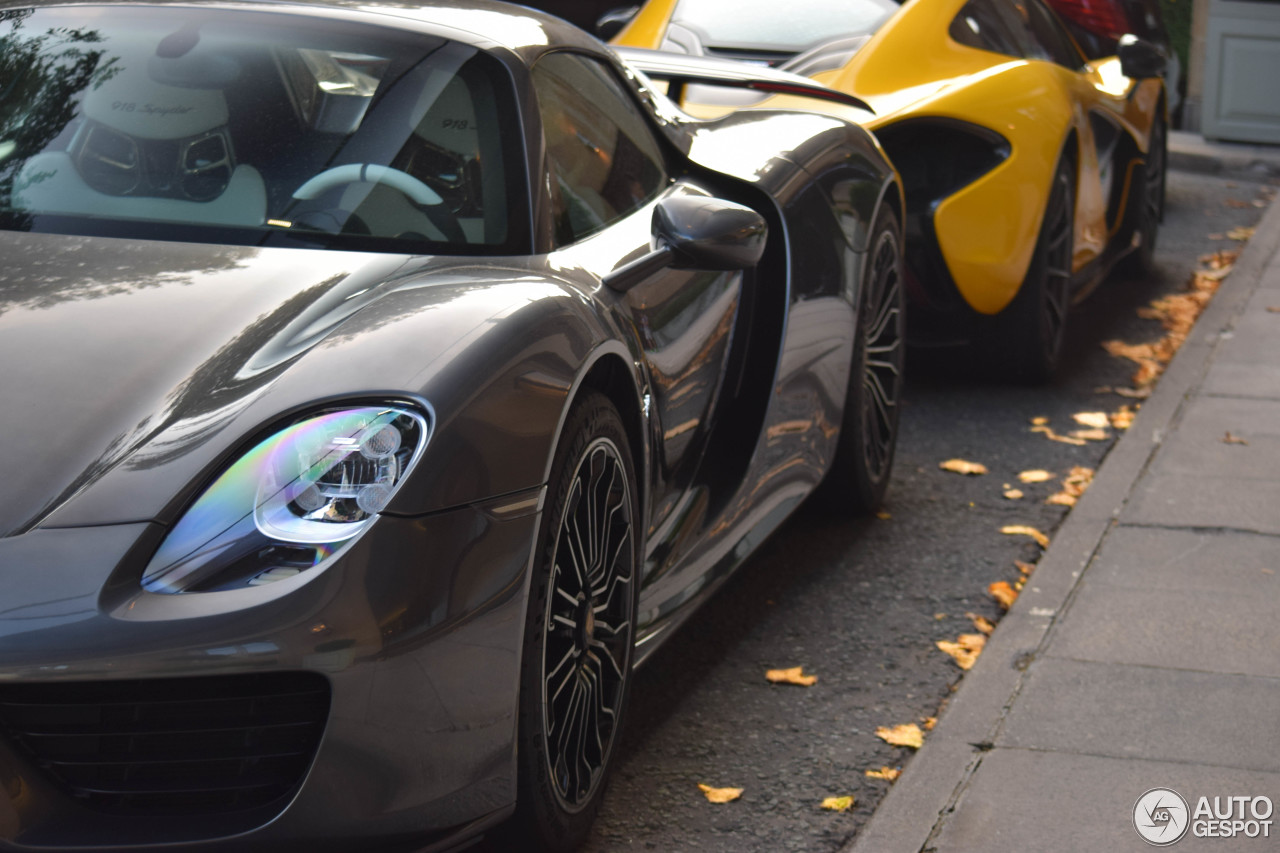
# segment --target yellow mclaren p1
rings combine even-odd
[[[740,60],[795,72],[867,102],[873,113],[838,103],[697,85],[697,75],[660,74],[663,62],[644,51],[627,52],[634,63],[668,79],[670,93],[691,113],[708,116],[731,109],[803,106],[844,115],[872,129],[900,173],[906,190],[911,339],[918,342],[972,341],[994,350],[1018,374],[1042,380],[1052,374],[1060,357],[1068,307],[1098,285],[1117,262],[1128,257],[1137,269],[1149,268],[1164,204],[1167,110],[1160,49],[1133,37],[1122,38],[1117,56],[1089,62],[1043,0],[803,0],[650,0],[615,33],[614,44],[685,54],[680,60],[695,68],[699,57]]]

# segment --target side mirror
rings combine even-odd
[[[767,225],[763,217],[751,208],[715,197],[680,196],[663,199],[655,206],[652,222],[652,232],[657,249],[616,269],[604,278],[604,285],[623,294],[662,268],[709,270],[735,270],[753,268],[762,257],[767,240]]]
[[[1121,66],[1121,70],[1124,75],[1133,79],[1140,79],[1160,76],[1164,74],[1167,66],[1167,59],[1162,51],[1156,45],[1127,33],[1119,41],[1117,52]]]
[[[652,230],[657,241],[667,244],[673,252],[672,266],[682,269],[735,270],[753,268],[763,255],[767,233],[767,226],[762,216],[751,208],[714,197],[680,196],[662,200],[654,210]]]
[[[631,6],[612,9],[604,13],[597,21],[595,25],[595,34],[601,41],[608,41],[618,34],[635,16],[639,10],[639,6]]]

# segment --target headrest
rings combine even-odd
[[[176,86],[158,82],[148,73],[146,61],[136,54],[125,58],[123,70],[85,93],[81,106],[84,115],[123,133],[142,139],[179,139],[193,136],[224,125],[228,119],[228,109],[225,97],[219,89]]]

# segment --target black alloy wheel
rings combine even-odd
[[[1061,358],[1071,297],[1071,271],[1074,231],[1074,194],[1072,174],[1065,159],[1055,171],[1040,232],[1026,276],[1015,299],[997,318],[994,343],[1008,372],[1020,378],[1035,382],[1046,382],[1056,371]]]
[[[884,206],[875,219],[863,272],[852,363],[839,442],[833,465],[823,489],[831,494],[827,502],[840,509],[867,513],[878,508],[887,490],[895,454],[905,365],[905,293],[903,285],[901,237],[898,220],[892,209]]]
[[[1163,219],[1166,185],[1167,157],[1167,135],[1161,107],[1153,120],[1149,136],[1147,156],[1140,172],[1140,182],[1131,195],[1130,203],[1137,206],[1134,230],[1139,236],[1139,245],[1125,260],[1126,272],[1142,277],[1155,271],[1155,252],[1158,236],[1158,228]]]
[[[626,434],[616,409],[601,395],[589,392],[571,411],[556,458],[539,540],[540,559],[531,582],[522,671],[520,713],[518,829],[523,829],[522,844],[555,851],[574,849],[584,840],[599,807],[627,701],[631,676],[639,560],[635,477]]]

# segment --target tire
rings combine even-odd
[[[1140,183],[1131,194],[1130,203],[1135,206],[1134,233],[1140,235],[1139,246],[1125,258],[1122,267],[1124,272],[1131,275],[1145,277],[1155,272],[1155,250],[1157,242],[1159,225],[1163,220],[1166,185],[1167,157],[1167,135],[1163,117],[1159,109],[1151,127],[1147,157],[1140,173]]]
[[[905,292],[903,287],[901,233],[897,215],[885,205],[874,220],[862,279],[852,360],[842,423],[833,465],[824,482],[824,501],[841,512],[862,513],[874,511],[882,502],[890,480],[897,441],[905,361]]]
[[[588,392],[572,406],[553,464],[530,585],[521,674],[517,754],[518,794],[516,814],[509,828],[518,848],[569,852],[585,841],[603,797],[613,750],[618,740],[631,682],[640,552],[634,466],[623,423],[615,407],[601,394]]]
[[[993,341],[1004,370],[1017,378],[1036,383],[1048,381],[1055,373],[1060,362],[1070,304],[1074,217],[1074,176],[1066,160],[1062,160],[1055,171],[1041,228],[1027,274],[1013,302],[998,315]]]

